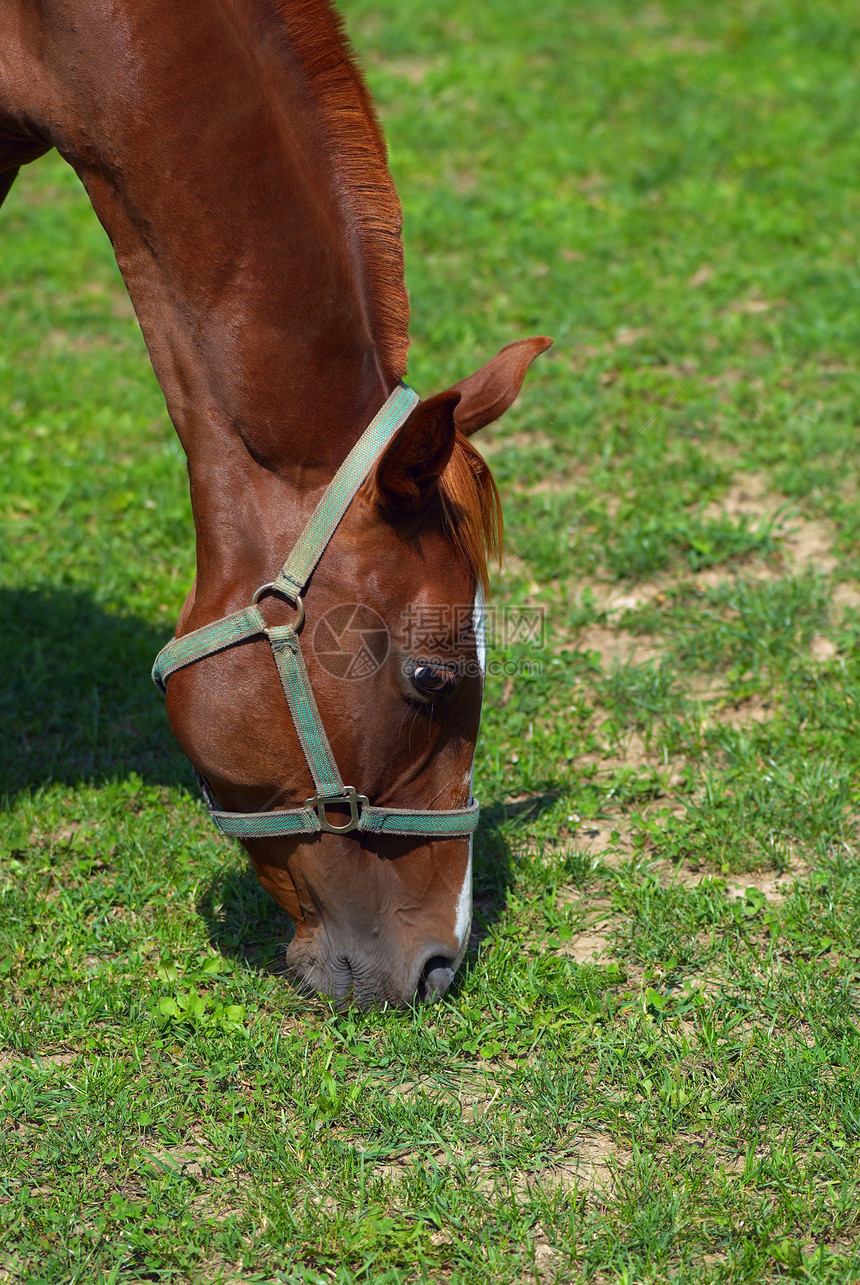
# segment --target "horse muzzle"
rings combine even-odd
[[[400,1008],[416,1003],[432,1002],[445,994],[453,982],[462,952],[453,943],[427,942],[415,948],[405,948],[403,943],[380,938],[367,941],[341,939],[334,945],[323,928],[310,935],[294,939],[287,951],[286,962],[287,972],[298,987],[306,992],[319,994],[341,1007],[355,1006],[364,1009],[389,1005]]]

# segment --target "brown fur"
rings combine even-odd
[[[387,153],[384,138],[362,74],[357,66],[340,17],[327,0],[274,0],[288,32],[291,47],[316,98],[329,141],[329,160],[336,172],[342,210],[350,232],[358,240],[365,269],[374,335],[388,376],[399,379],[405,374],[408,345],[409,302],[405,284],[401,205],[387,167]]]

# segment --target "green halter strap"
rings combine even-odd
[[[170,674],[202,658],[257,637],[267,637],[300,742],[314,782],[315,794],[303,807],[254,813],[232,813],[219,810],[206,780],[199,777],[211,818],[222,833],[246,839],[319,832],[344,833],[357,831],[443,838],[471,834],[477,826],[479,809],[474,799],[466,808],[450,810],[420,810],[377,807],[341,779],[313,694],[301,650],[299,635],[304,619],[303,591],[346,510],[387,443],[407,419],[419,399],[405,384],[398,385],[339,468],[274,582],[259,587],[248,607],[171,641],[158,653],[151,676],[163,694]],[[296,607],[296,620],[290,625],[268,626],[256,602],[268,592],[279,593]],[[349,821],[334,826],[326,817],[326,807],[336,803],[349,806]]]

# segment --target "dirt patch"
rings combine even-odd
[[[469,1092],[462,1092],[459,1097],[462,1119],[471,1122],[478,1122],[487,1118],[501,1091],[501,1086],[490,1096],[485,1093],[471,1096]]]
[[[540,584],[535,580],[530,566],[521,558],[516,555],[512,555],[505,559],[499,574],[502,581],[526,581],[529,598],[528,605],[534,605],[538,602],[550,591],[557,587],[558,581],[547,581]]]
[[[793,509],[785,496],[771,490],[766,479],[756,473],[740,474],[723,496],[707,505],[702,512],[703,520],[716,522],[728,518],[745,521],[752,526],[770,521],[782,543],[783,553],[790,570],[797,574],[812,570],[822,574],[830,574],[839,562],[832,552],[836,542],[837,529],[834,523],[821,519],[806,518]],[[632,585],[609,581],[583,581],[580,588],[588,590],[599,607],[611,614],[634,610],[654,601],[686,581],[692,580],[702,589],[712,588],[731,577],[725,564],[705,569],[695,574],[660,575],[650,580]],[[783,574],[779,568],[760,559],[752,559],[743,565],[744,578],[771,579]],[[860,590],[854,585],[837,586],[833,600],[844,606],[860,606]]]
[[[67,1065],[75,1061],[81,1055],[76,1052],[61,1051],[55,1053],[38,1055],[40,1061],[43,1065],[52,1066],[62,1066]]]
[[[0,1052],[0,1070],[13,1066],[29,1066],[38,1069],[64,1066],[74,1062],[83,1055],[75,1052],[62,1051],[54,1053],[40,1053],[32,1056],[26,1054],[11,1052]]]
[[[592,910],[605,906],[608,912],[611,905],[610,899],[596,894],[593,879],[600,877],[601,871],[613,869],[632,857],[634,851],[633,828],[629,817],[608,812],[593,820],[584,820],[576,813],[570,814],[558,832],[568,852],[587,858],[591,873],[586,882],[559,887],[559,900],[566,905],[585,901]],[[553,869],[557,868],[557,854],[552,854]],[[597,756],[594,761],[603,762]]]
[[[729,305],[725,312],[732,313],[753,315],[769,311],[775,307],[783,306],[785,301],[781,299],[777,300],[769,300],[756,296],[736,301]]]
[[[201,1179],[206,1175],[208,1156],[202,1149],[193,1145],[181,1145],[156,1152],[143,1152],[143,1159],[161,1169],[166,1169],[186,1177]]]
[[[837,655],[837,647],[832,641],[823,635],[816,635],[811,640],[809,649],[812,659],[818,662],[825,662],[830,660]]]
[[[665,47],[673,52],[680,53],[688,53],[700,55],[707,55],[717,51],[720,47],[714,43],[691,37],[679,35],[670,37],[665,43]],[[709,276],[714,274],[709,268]],[[701,268],[696,276],[702,272]]]
[[[745,580],[775,580],[787,573],[831,575],[840,561],[834,552],[838,530],[833,522],[801,516],[785,496],[773,491],[765,478],[755,473],[741,474],[722,497],[708,504],[701,513],[704,520],[719,521],[728,517],[757,527],[770,522],[781,547],[782,561],[754,556],[743,562],[742,575]],[[580,596],[587,592],[598,609],[611,621],[655,602],[660,606],[677,587],[691,583],[701,592],[714,589],[740,573],[723,563],[694,573],[661,574],[649,580],[632,584],[618,581],[583,578],[576,583]],[[659,656],[659,645],[655,637],[626,635],[603,625],[593,625],[576,642],[577,650],[596,650],[607,664],[618,658],[622,663],[633,656],[639,663]],[[501,574],[506,579],[529,580],[529,593],[544,602],[547,592],[558,588],[558,581],[537,585],[528,564],[514,554],[506,559]],[[589,477],[579,472],[569,475],[547,477],[528,489],[530,493],[562,492],[587,484]],[[835,587],[832,602],[840,610],[860,608],[860,587],[847,583]],[[506,445],[503,439],[491,447],[491,452]]]
[[[582,1133],[574,1144],[573,1148],[563,1161],[543,1171],[538,1182],[542,1186],[559,1186],[566,1190],[610,1192],[614,1184],[614,1171],[626,1161],[627,1155],[608,1135],[596,1132]]]
[[[631,732],[625,738],[622,748],[613,753],[604,750],[597,754],[581,756],[577,761],[584,763],[595,763],[605,772],[616,772],[626,770],[633,770],[656,765],[656,758],[651,753],[641,735],[636,732]]]
[[[649,328],[645,327],[636,328],[632,327],[621,327],[616,331],[614,339],[616,345],[624,347],[633,345],[640,339],[649,336],[651,332]]]
[[[727,492],[704,508],[703,516],[706,520],[717,521],[726,517],[758,523],[771,522],[782,543],[783,553],[791,569],[796,572],[812,570],[822,574],[830,574],[839,563],[832,551],[836,542],[837,530],[834,523],[821,519],[807,518],[791,508],[791,503],[785,496],[771,490],[766,479],[756,473],[742,473],[730,486]]]
[[[742,729],[752,723],[765,723],[773,717],[774,711],[772,703],[758,695],[748,699],[715,707],[710,705],[707,714],[707,721],[735,728]]]
[[[617,918],[612,909],[611,899],[585,889],[561,888],[558,894],[558,901],[564,905],[581,905],[584,909],[581,922],[578,928],[568,940],[560,943],[558,947],[559,953],[581,964],[606,961],[612,953],[611,938],[613,926]]]
[[[580,470],[567,471],[554,471],[538,481],[520,489],[520,495],[537,496],[547,495],[564,497],[555,516],[560,516],[591,483],[597,475]]]
[[[560,948],[562,954],[580,964],[600,962],[605,962],[611,952],[608,925],[601,928],[595,927],[584,931],[578,934]]]
[[[743,473],[730,486],[724,495],[708,504],[703,512],[703,519],[710,521],[717,521],[726,517],[752,519],[772,518],[786,503],[786,498],[769,490],[767,480],[755,473]]]
[[[764,895],[770,903],[782,903],[790,894],[796,881],[808,877],[811,867],[803,863],[795,863],[785,873],[765,872],[751,872],[738,876],[730,876],[725,895],[732,899],[744,899],[749,888],[753,888]]]
[[[603,667],[609,669],[613,664],[644,663],[656,659],[661,654],[659,644],[652,635],[634,635],[622,630],[615,630],[597,625],[592,625],[581,631],[576,641],[575,650],[582,652],[596,652],[599,656]]]
[[[732,574],[724,565],[699,571],[695,575],[683,574],[676,576],[664,575],[633,585],[616,582],[582,580],[578,586],[581,593],[588,591],[597,608],[611,620],[619,618],[629,611],[635,611],[654,603],[660,607],[668,601],[671,592],[684,585],[701,592],[714,588],[732,578]],[[776,578],[776,570],[762,562],[751,562],[744,565],[743,572],[745,579],[760,580]],[[636,641],[651,649],[650,659],[659,654],[659,639],[645,634],[636,636]],[[860,606],[860,592],[856,602]],[[619,632],[612,635],[618,638]]]
[[[614,1187],[614,1173],[627,1162],[629,1155],[606,1134],[596,1131],[586,1131],[568,1144],[556,1162],[536,1172],[511,1172],[495,1164],[491,1155],[479,1147],[471,1147],[466,1155],[459,1147],[450,1152],[442,1148],[434,1148],[429,1152],[438,1167],[460,1169],[468,1165],[470,1183],[482,1193],[490,1194],[502,1187],[512,1189],[521,1197],[528,1197],[536,1191],[557,1190],[602,1193],[609,1193]],[[420,1162],[414,1151],[398,1159],[376,1164],[373,1168],[374,1176],[395,1184],[402,1183],[412,1167]]]
[[[529,451],[537,449],[543,449],[552,452],[557,449],[549,436],[541,431],[520,431],[512,433],[495,435],[481,440],[481,453],[490,461],[494,455],[501,454],[510,449]]]
[[[632,842],[629,831],[629,825],[625,825],[622,819],[616,820],[602,818],[598,821],[579,824],[579,818],[572,815],[568,821],[572,824],[571,835],[576,850],[591,857],[595,868],[600,864],[612,865],[632,851]],[[579,899],[579,891],[571,894],[570,900]]]
[[[539,1282],[548,1281],[554,1282],[559,1279],[558,1275],[560,1264],[561,1255],[544,1236],[532,1242],[532,1249],[534,1261],[535,1277]]]
[[[847,583],[840,583],[835,586],[831,598],[832,604],[839,616],[847,610],[857,610],[860,606],[860,589],[855,585]]]
[[[597,606],[608,614],[620,615],[625,611],[638,609],[655,601],[660,603],[666,599],[668,590],[674,587],[677,581],[671,577],[666,576],[632,586],[615,581],[609,582],[592,581],[582,585],[582,589],[587,588]]]
[[[836,529],[834,524],[821,520],[787,518],[786,529],[782,535],[783,549],[792,568],[797,572],[811,571],[824,575],[832,574],[840,559],[832,553],[836,539]]]
[[[715,270],[708,264],[702,264],[688,280],[687,284],[692,288],[698,288],[705,284],[713,278],[715,274]]]
[[[693,869],[685,864],[676,865],[665,861],[655,861],[650,868],[658,873],[663,886],[678,885],[689,888],[696,888],[711,882],[725,883],[726,897],[740,901],[746,897],[748,889],[753,888],[764,895],[768,901],[777,905],[789,896],[796,881],[808,878],[811,868],[806,862],[793,862],[786,871],[752,871],[737,875],[722,875],[710,870]]]
[[[387,1089],[389,1097],[411,1099],[423,1095],[428,1097],[443,1091],[440,1085],[429,1077],[424,1077],[417,1079],[405,1079]]]
[[[196,1129],[189,1132],[188,1140],[177,1145],[150,1151],[143,1148],[143,1159],[161,1169],[170,1169],[175,1173],[180,1173],[187,1178],[201,1178],[206,1176],[208,1165],[211,1161],[210,1148],[207,1137]]]
[[[71,821],[66,824],[51,832],[46,836],[51,843],[58,843],[67,842],[73,839],[83,829],[82,822]]]

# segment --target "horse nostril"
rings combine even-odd
[[[452,966],[452,961],[449,957],[434,955],[427,960],[422,970],[417,989],[417,998],[422,1001],[432,1001],[441,997],[449,989],[454,977],[454,970]]]

